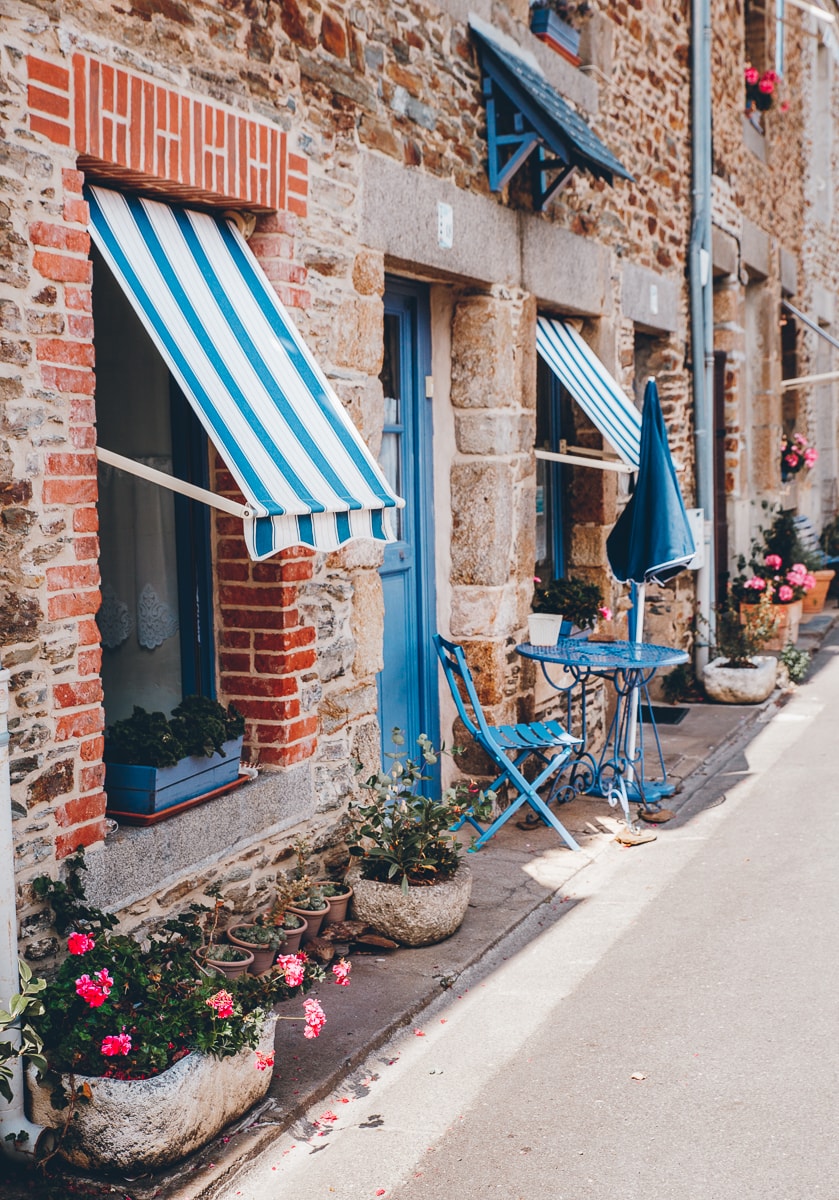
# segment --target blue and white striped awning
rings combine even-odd
[[[91,215],[91,235],[245,496],[244,531],[250,557],[260,561],[293,544],[329,551],[358,536],[393,541],[389,510],[401,505],[325,377],[302,340],[246,242],[232,223],[213,216],[97,187],[85,189]]]
[[[636,470],[639,464],[641,416],[633,403],[575,329],[561,320],[539,316],[537,323],[537,351],[625,463]]]

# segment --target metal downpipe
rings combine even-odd
[[[692,186],[693,210],[689,257],[689,267],[697,506],[704,511],[704,565],[697,573],[696,583],[699,626],[695,657],[697,676],[708,661],[708,645],[714,633],[713,595],[715,570],[714,555],[714,456],[712,223],[711,218],[712,168],[711,81],[711,29],[710,0],[692,0],[691,70],[692,74],[691,116],[692,124]]]

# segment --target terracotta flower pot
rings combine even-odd
[[[303,937],[307,934],[309,925],[308,920],[299,913],[294,913],[299,919],[301,923],[295,930],[283,929],[286,939],[280,948],[279,953],[284,955],[291,954],[295,954],[299,951]]]
[[[205,946],[197,953],[200,960],[222,973],[229,978],[237,978],[247,973],[254,960],[254,956],[249,948],[242,950],[246,956],[237,961],[227,961],[213,957],[214,946]]]
[[[259,975],[270,969],[279,951],[280,947],[250,942],[238,936],[238,931],[255,927],[253,925],[241,924],[226,929],[226,936],[229,942],[233,945],[249,952],[253,955],[253,961],[248,969],[250,974]]]
[[[776,631],[772,638],[765,643],[763,649],[768,650],[782,650],[788,643],[793,645],[797,642],[799,626],[802,614],[803,603],[800,599],[787,604],[773,604],[773,614],[776,624]],[[750,612],[756,606],[742,605],[739,611],[741,624],[747,624]]]
[[[311,910],[290,906],[287,911],[303,918],[307,927],[303,932],[301,944],[305,945],[308,941],[317,936],[329,911],[328,903],[320,910]]]
[[[342,884],[346,891],[340,895],[327,897],[329,907],[326,915],[323,920],[323,927],[344,921],[346,918],[349,902],[353,895],[353,888],[347,884]]]
[[[821,569],[813,572],[816,580],[816,587],[806,594],[803,599],[803,614],[807,616],[819,614],[823,611],[826,601],[830,584],[836,573],[833,569]]]

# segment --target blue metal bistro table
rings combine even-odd
[[[567,731],[572,732],[572,706],[576,693],[580,702],[580,727],[576,734],[582,739],[582,747],[568,760],[568,767],[552,789],[550,801],[564,802],[583,792],[605,796],[611,805],[619,803],[630,828],[629,800],[639,801],[646,810],[658,808],[661,798],[672,794],[675,788],[668,783],[662,750],[647,687],[658,669],[688,662],[688,654],[684,651],[660,645],[623,641],[597,642],[566,636],[555,645],[543,646],[524,643],[516,647],[518,654],[540,663],[545,678],[552,687],[565,695]],[[593,677],[611,681],[616,695],[616,705],[603,747],[597,760],[588,748],[586,683]],[[653,736],[661,774],[659,779],[647,780],[645,773],[645,742],[644,723],[640,722],[640,704],[646,705],[648,722]],[[552,677],[551,668],[563,668],[564,678]],[[637,689],[638,703],[632,704],[632,695]]]

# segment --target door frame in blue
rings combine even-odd
[[[432,637],[436,630],[435,548],[433,512],[433,439],[432,400],[426,387],[426,379],[431,376],[431,333],[429,288],[426,284],[386,275],[384,301],[385,314],[397,316],[400,322],[400,362],[411,366],[402,380],[403,406],[402,423],[407,436],[406,444],[412,452],[404,457],[403,494],[407,505],[401,518],[413,526],[411,533],[414,556],[414,578],[417,620],[415,649],[419,680],[418,713],[419,728],[415,732],[407,730],[409,751],[413,754],[412,737],[423,731],[437,744],[440,728],[438,667]],[[381,728],[383,752],[392,750],[390,729]],[[395,548],[386,546],[385,563]],[[380,675],[379,680],[379,712],[382,712]]]

